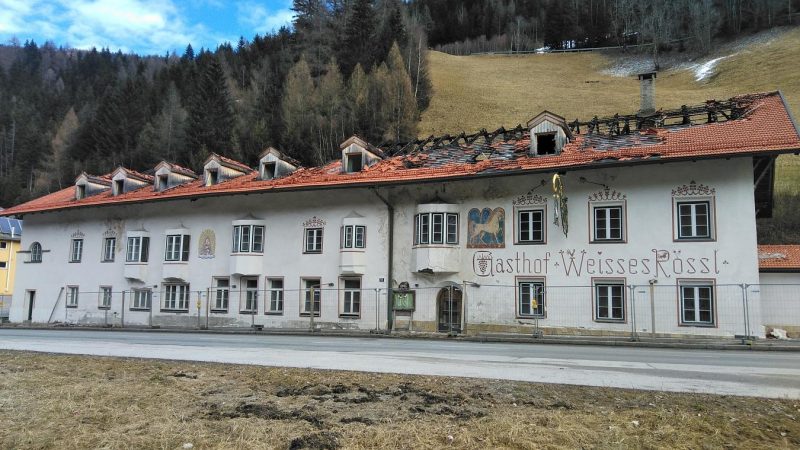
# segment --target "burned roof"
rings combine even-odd
[[[758,245],[759,270],[762,272],[800,272],[800,245]]]
[[[386,158],[357,172],[343,172],[339,160],[317,167],[301,168],[280,179],[262,180],[255,172],[208,187],[202,180],[194,180],[162,192],[142,188],[114,197],[109,191],[76,201],[72,189],[66,189],[2,211],[0,215],[13,215],[82,207],[261,192],[378,186],[581,169],[610,166],[745,156],[773,155],[800,151],[800,134],[781,95],[775,92],[739,96],[722,102],[711,101],[704,105],[657,112],[646,118],[635,115],[613,117],[569,124],[574,136],[556,155],[530,155],[530,132],[524,127],[438,137],[381,146]]]

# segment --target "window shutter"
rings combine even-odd
[[[182,253],[181,260],[184,261],[188,261],[189,259],[190,241],[190,235],[183,235],[182,249]]]
[[[142,237],[141,240],[141,257],[140,262],[148,262],[149,252],[149,237]]]

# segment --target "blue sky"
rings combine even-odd
[[[181,55],[189,42],[198,51],[200,47],[213,48],[226,41],[236,44],[240,35],[250,40],[256,33],[264,34],[278,29],[292,20],[291,0],[236,0],[232,1],[212,0],[181,1],[169,0],[0,0],[0,43],[6,44],[14,37],[23,42],[32,38],[40,45],[46,41],[53,41],[56,45],[83,49],[107,47],[114,51],[133,52],[143,54],[163,54],[174,51]]]

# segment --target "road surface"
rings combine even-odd
[[[0,329],[0,348],[5,349],[74,354],[168,359],[292,367],[468,377],[639,389],[800,399],[800,353],[786,352],[696,350],[471,342],[435,340],[359,338],[316,336],[288,336],[108,331]]]

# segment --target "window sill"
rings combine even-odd
[[[136,308],[133,307],[129,308],[129,311],[142,311],[147,312],[151,310],[151,308]]]
[[[717,326],[716,324],[712,323],[688,323],[682,322],[678,325],[684,327],[709,328],[716,328]]]
[[[609,323],[626,324],[628,320],[624,319],[597,319],[596,317],[593,321],[597,323]]]
[[[617,239],[610,239],[606,240],[600,239],[595,239],[588,242],[591,244],[623,244],[627,243],[627,240]]]
[[[519,315],[519,314],[515,317],[518,319],[546,319],[546,315]]]
[[[125,264],[134,266],[135,265],[148,265],[148,262],[142,262],[130,261],[126,261]]]
[[[348,314],[344,313],[340,313],[339,316],[340,318],[347,319],[360,319],[360,313]]]
[[[190,311],[187,309],[163,309],[163,307],[160,311],[160,312],[173,313],[187,313]]]
[[[545,241],[518,241],[514,242],[514,245],[545,245],[548,243]]]
[[[680,238],[676,238],[672,241],[677,242],[716,242],[716,238],[682,238],[678,237]]]
[[[227,314],[229,310],[225,309],[212,309],[211,308],[210,313],[217,314]]]
[[[425,248],[443,248],[452,249],[459,248],[459,244],[418,244],[412,246],[412,249]]]
[[[257,313],[257,311],[251,310],[245,310],[243,311],[239,311],[239,314],[246,315],[256,315]]]
[[[68,263],[81,263],[81,261],[79,260],[75,260],[77,261],[68,261]]]
[[[78,305],[66,305],[66,308],[75,309],[77,309]]]
[[[98,309],[101,310],[109,310],[112,308],[109,306],[98,306]]]
[[[263,251],[259,252],[241,252],[231,253],[230,256],[251,256],[258,255],[263,256]]]
[[[41,261],[23,261],[24,264],[40,264],[43,262]]]
[[[178,261],[166,260],[165,259],[164,264],[169,265],[188,265],[189,262],[187,261],[180,260]]]
[[[303,317],[310,317],[311,314],[306,312],[307,313],[302,313],[301,311],[300,316]],[[320,313],[316,313],[315,312],[314,317],[320,317]]]
[[[263,314],[265,315],[277,316],[281,316],[283,315],[283,311],[268,311]]]
[[[102,260],[99,262],[104,263],[113,263],[116,261],[112,260]]]
[[[322,251],[304,251],[303,254],[322,254]]]

